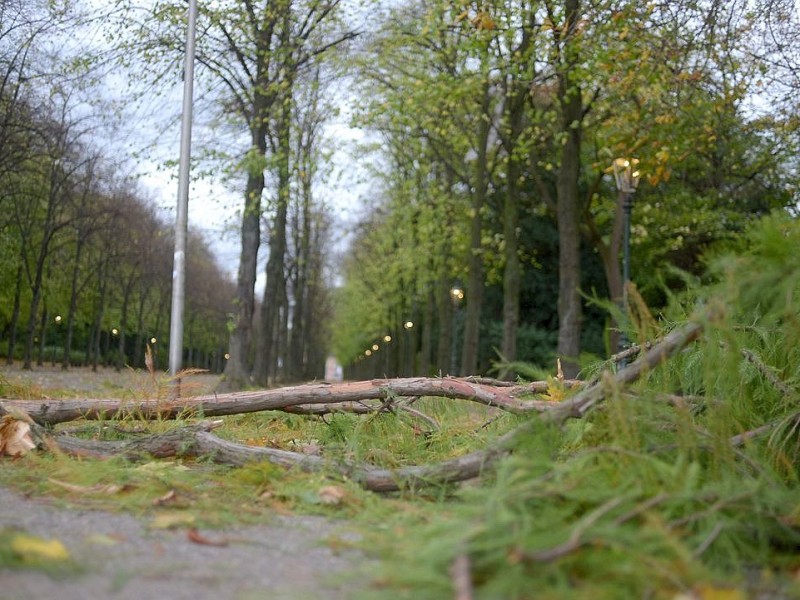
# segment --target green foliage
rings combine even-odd
[[[401,597],[436,598],[452,595],[452,565],[459,556],[468,556],[476,598],[673,598],[689,590],[743,597],[763,594],[787,597],[800,592],[792,576],[800,534],[796,504],[800,456],[796,430],[800,417],[797,388],[800,353],[796,350],[800,309],[800,224],[784,215],[774,215],[760,222],[747,236],[745,253],[716,258],[710,273],[717,282],[686,295],[694,303],[701,297],[710,316],[704,339],[652,371],[627,394],[611,388],[609,400],[586,419],[559,429],[543,423],[534,428],[486,485],[465,490],[437,516],[399,515],[389,527],[406,532],[386,546],[374,535],[367,543],[384,548],[390,568],[380,578]],[[671,310],[681,315],[688,309],[678,301]],[[735,436],[751,431],[747,443]]]

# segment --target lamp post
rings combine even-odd
[[[458,320],[459,310],[465,295],[465,293],[457,279],[450,291],[450,297],[453,307],[452,330],[451,353],[451,375],[458,376],[457,361],[457,344]]]
[[[415,351],[416,347],[413,329],[414,325],[413,321],[407,318],[403,323],[403,327],[406,333],[403,337],[405,347],[404,351],[405,359],[405,364],[404,375],[410,377],[415,375]]]
[[[639,183],[640,175],[638,168],[639,159],[616,158],[613,163],[613,172],[617,189],[621,197],[623,210],[623,262],[622,266],[623,292],[622,303],[626,314],[628,307],[628,285],[630,281],[630,247],[631,217],[633,201],[633,196]],[[620,332],[618,352],[622,350],[629,344],[624,331]],[[627,361],[623,360],[619,362],[621,367],[625,367]]]

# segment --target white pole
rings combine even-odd
[[[192,115],[195,45],[195,27],[197,11],[196,0],[190,0],[189,5],[184,68],[184,89],[179,170],[179,179],[175,233],[175,241],[170,331],[169,364],[170,373],[173,377],[180,371],[182,364],[183,338],[183,317],[185,298],[185,262],[187,239],[188,205]]]

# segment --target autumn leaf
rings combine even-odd
[[[322,504],[332,505],[336,505],[340,504],[345,496],[345,491],[339,486],[323,486],[318,492],[319,498]]]
[[[496,25],[493,19],[487,12],[481,11],[471,20],[472,25],[479,30],[485,30],[490,31],[495,29]]]
[[[187,532],[187,537],[191,542],[202,545],[220,547],[228,546],[228,541],[224,539],[216,540],[212,540],[202,535],[194,528],[190,528]]]
[[[192,514],[170,512],[172,513],[161,513],[156,515],[149,524],[149,527],[153,529],[173,529],[193,525],[195,522],[195,518]]]
[[[24,562],[29,563],[33,563],[41,561],[61,561],[70,559],[70,555],[63,543],[56,539],[49,540],[26,534],[17,534],[11,541],[11,549],[18,558]]]
[[[124,490],[125,486],[117,484],[97,484],[89,486],[83,486],[61,481],[53,478],[48,478],[49,482],[68,491],[80,494],[97,494],[97,493],[110,495],[118,493]]]
[[[177,499],[177,493],[173,490],[169,490],[167,493],[153,500],[152,503],[153,506],[158,506],[162,505],[175,503]]]
[[[7,414],[0,422],[0,455],[5,455],[15,457],[20,457],[36,447],[30,435],[31,428],[29,424],[18,420]]]

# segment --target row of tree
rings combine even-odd
[[[330,270],[326,260],[331,237],[330,199],[317,193],[327,171],[322,133],[324,124],[334,112],[323,90],[335,76],[327,57],[353,39],[352,29],[343,21],[343,2],[324,0],[285,0],[259,1],[225,0],[198,3],[196,58],[197,118],[196,159],[230,182],[243,196],[240,233],[241,249],[225,378],[231,387],[321,376],[327,352],[330,314]],[[137,74],[158,90],[167,73],[179,73],[183,58],[187,3],[167,0],[145,8],[138,1],[121,0],[115,4],[121,11],[110,16],[109,38],[124,59],[136,58]],[[259,257],[265,257],[263,298],[259,306],[256,287]]]
[[[0,271],[0,326],[8,363],[20,358],[25,369],[45,360],[59,361],[64,369],[77,364],[103,364],[143,366],[148,343],[165,364],[172,275],[173,236],[171,223],[166,222],[121,165],[110,161],[96,142],[104,134],[93,107],[80,99],[91,85],[91,72],[80,70],[67,54],[49,55],[48,43],[78,29],[81,24],[53,3],[49,7],[22,1],[3,1],[0,16]],[[232,309],[233,289],[204,240],[193,234],[189,240],[186,336],[186,358],[189,365],[221,371],[227,346],[227,319]]]
[[[607,319],[607,308],[620,305],[624,293],[619,261],[623,237],[624,202],[607,172],[615,157],[638,158],[643,181],[636,195],[632,236],[634,278],[646,303],[656,308],[683,278],[672,267],[695,273],[702,255],[715,244],[731,242],[751,218],[796,204],[797,62],[791,52],[797,17],[793,1],[687,0],[646,4],[623,0],[516,0],[455,5],[450,2],[349,3],[344,0],[223,0],[199,3],[195,159],[242,195],[238,281],[231,291],[212,274],[188,274],[189,285],[210,283],[215,310],[188,320],[188,336],[213,339],[205,349],[228,347],[225,373],[232,386],[318,376],[331,339],[339,361],[353,364],[352,375],[487,371],[493,360],[545,363],[559,355],[569,376],[577,373],[581,352],[607,353],[616,349],[615,329],[632,327],[631,314],[615,311],[619,326]],[[168,94],[181,79],[186,24],[186,2],[118,0],[96,18],[107,35],[105,48],[58,59],[71,77],[29,80],[33,55],[45,56],[44,32],[68,26],[78,2],[48,3],[49,12],[24,2],[3,1],[3,193],[4,277],[9,304],[4,327],[10,340],[24,321],[26,365],[40,328],[56,313],[83,326],[90,359],[109,326],[126,332],[115,344],[124,362],[133,330],[144,340],[165,330],[171,237],[148,210],[88,142],[85,117],[94,108],[74,100],[80,74],[120,66],[133,76],[126,102]],[[343,285],[332,294],[330,198],[319,192],[327,174],[324,125],[334,112],[327,90],[343,80],[357,93],[357,124],[373,133],[375,173],[369,212],[339,268]],[[195,267],[216,271],[212,258],[200,251]],[[260,304],[255,286],[261,257],[265,284]],[[607,303],[600,308],[588,300],[592,295]]]
[[[666,2],[506,0],[462,5],[449,2],[395,2],[360,49],[356,77],[361,88],[360,123],[374,131],[382,190],[347,259],[336,330],[337,355],[359,375],[412,370],[470,375],[488,370],[494,361],[508,364],[520,359],[550,367],[559,355],[568,376],[577,374],[582,350],[602,355],[617,350],[615,327],[604,315],[624,298],[620,259],[624,230],[624,196],[615,189],[609,168],[616,157],[637,158],[642,183],[636,193],[631,243],[634,279],[644,300],[655,310],[682,280],[676,269],[698,274],[702,256],[716,244],[732,242],[748,222],[772,210],[797,207],[797,61],[791,50],[798,16],[793,2],[687,1]],[[615,313],[625,329],[633,328],[632,312]],[[454,302],[453,288],[463,289],[465,308]],[[451,360],[457,335],[458,361]],[[600,310],[591,296],[607,302]]]

